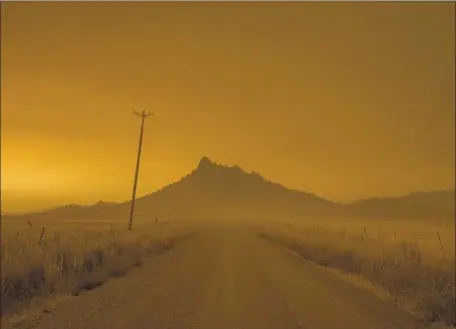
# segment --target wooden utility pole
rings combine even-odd
[[[138,149],[136,167],[133,188],[130,211],[128,226],[128,230],[132,230],[132,224],[134,212],[136,193],[137,183],[139,171],[140,159],[141,154],[142,144],[144,125],[145,118],[149,116],[154,115],[143,110],[142,113],[134,112],[136,115],[140,116],[142,120],[141,123],[141,127],[139,141],[139,145]]]

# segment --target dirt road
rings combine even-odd
[[[246,229],[232,227],[214,228],[203,229],[191,237],[179,243],[171,250],[148,260],[140,267],[132,269],[127,276],[110,280],[103,286],[60,304],[54,311],[40,315],[37,319],[26,321],[16,328],[77,329],[163,329],[167,328],[180,329],[192,328],[211,329],[325,329],[416,328],[408,317],[391,306],[364,291],[360,290],[331,272],[308,262],[269,241],[262,239]]]

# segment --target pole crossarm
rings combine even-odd
[[[149,116],[154,116],[154,114],[152,113],[147,112],[143,110],[142,113],[136,112],[138,111],[133,111],[134,113],[135,114],[143,118],[145,118]]]

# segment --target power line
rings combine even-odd
[[[134,212],[135,202],[136,196],[136,192],[138,176],[139,172],[140,160],[142,145],[143,136],[144,124],[145,118],[154,114],[150,113],[149,113],[144,110],[143,109],[142,113],[139,113],[135,111],[133,113],[141,117],[141,127],[139,140],[139,144],[137,156],[135,175],[134,180],[132,196],[131,203],[129,220],[128,225],[128,230],[132,230],[132,224]]]

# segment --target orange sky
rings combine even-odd
[[[3,211],[36,208],[62,202],[91,202],[99,200],[126,200],[131,194],[140,121],[131,111],[145,109],[156,113],[146,124],[138,195],[149,193],[191,171],[204,154],[222,164],[235,164],[290,187],[310,191],[333,200],[349,200],[375,195],[395,195],[416,191],[454,187],[455,64],[454,3],[297,3],[162,3],[152,2],[122,3],[2,3],[1,100],[1,182]]]

